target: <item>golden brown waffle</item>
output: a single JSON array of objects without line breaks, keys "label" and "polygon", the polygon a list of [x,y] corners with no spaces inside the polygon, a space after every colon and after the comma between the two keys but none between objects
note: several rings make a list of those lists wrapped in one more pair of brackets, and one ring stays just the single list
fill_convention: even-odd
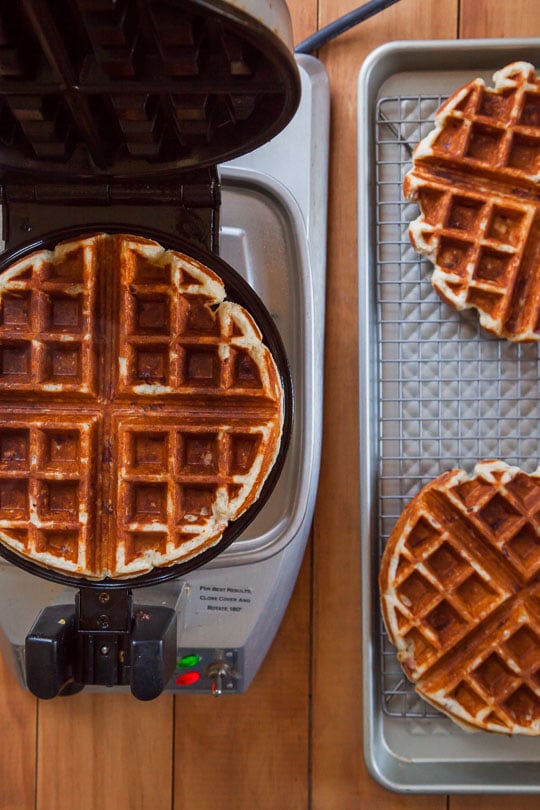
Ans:
[{"label": "golden brown waffle", "polygon": [[383,557],[379,582],[383,614],[389,637],[398,650],[398,658],[407,676],[425,699],[464,727],[503,733],[540,734],[540,468],[532,475],[497,460],[477,463],[472,477],[460,469],[445,473],[423,488],[404,510],[389,539]]},{"label": "golden brown waffle", "polygon": [[422,215],[410,225],[409,234],[414,248],[429,258],[434,266],[432,281],[434,288],[445,301],[458,310],[473,308],[478,311],[481,325],[487,330],[512,341],[536,341],[540,338],[540,83],[531,64],[519,62],[510,65],[494,74],[494,88],[487,88],[482,79],[476,79],[454,93],[436,114],[434,130],[419,143],[413,154],[413,167],[404,180],[405,198],[418,201]]},{"label": "golden brown waffle", "polygon": [[95,578],[134,576],[193,557],[218,542],[228,524],[255,502],[278,453],[282,427],[283,394],[277,368],[251,316],[238,304],[225,301],[224,283],[212,270],[189,257],[137,236],[99,234],[35,253],[9,266],[0,277],[0,541],[21,555],[65,573]]}]

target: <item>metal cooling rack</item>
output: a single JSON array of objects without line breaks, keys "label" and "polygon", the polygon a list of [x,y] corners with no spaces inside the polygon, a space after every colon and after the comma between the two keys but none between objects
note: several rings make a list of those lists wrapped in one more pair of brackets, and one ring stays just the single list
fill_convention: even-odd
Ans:
[{"label": "metal cooling rack", "polygon": [[[440,300],[430,284],[431,264],[413,251],[408,236],[408,224],[419,215],[417,206],[402,199],[402,181],[411,164],[412,149],[432,128],[434,115],[444,99],[443,95],[386,97],[378,101],[376,116],[377,246],[377,293],[379,357],[379,519],[380,554],[397,519],[408,501],[428,482],[445,470],[460,467],[470,472],[479,459],[498,458],[532,472],[539,464],[540,410],[539,357],[537,344],[513,344],[488,335],[479,327],[477,316],[473,311],[456,312]],[[389,716],[415,718],[443,718],[422,700],[404,676],[380,618],[383,712]]]}]

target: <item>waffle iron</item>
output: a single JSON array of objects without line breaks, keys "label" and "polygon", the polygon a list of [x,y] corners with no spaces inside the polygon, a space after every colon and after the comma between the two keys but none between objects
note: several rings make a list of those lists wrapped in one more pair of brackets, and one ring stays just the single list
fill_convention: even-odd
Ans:
[{"label": "waffle iron", "polygon": [[128,685],[138,699],[149,700],[160,694],[171,675],[176,659],[176,611],[163,605],[136,604],[132,590],[179,578],[222,553],[256,516],[268,498],[283,466],[291,429],[293,403],[291,379],[282,340],[270,314],[249,284],[219,256],[220,179],[215,165],[250,151],[273,137],[289,122],[299,102],[300,84],[296,62],[280,36],[236,6],[219,0],[72,0],[64,2],[27,0],[5,6],[0,14],[0,161],[5,252],[0,260],[0,273],[17,259],[70,238],[94,232],[123,232],[146,236],[205,263],[224,279],[228,298],[242,304],[253,315],[277,363],[285,394],[285,421],[280,454],[257,502],[227,529],[218,544],[192,560],[127,580],[81,581],[37,565],[0,546],[2,557],[33,575],[79,589],[74,604],[44,607],[26,638],[26,684],[41,699],[78,691],[86,685]]}]

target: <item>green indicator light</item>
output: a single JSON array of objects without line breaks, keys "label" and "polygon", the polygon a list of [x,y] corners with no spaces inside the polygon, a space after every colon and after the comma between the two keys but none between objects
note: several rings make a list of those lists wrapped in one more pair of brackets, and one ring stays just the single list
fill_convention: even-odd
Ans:
[{"label": "green indicator light", "polygon": [[196,654],[189,654],[180,658],[177,663],[177,667],[182,668],[186,668],[195,666],[200,660],[200,656]]}]

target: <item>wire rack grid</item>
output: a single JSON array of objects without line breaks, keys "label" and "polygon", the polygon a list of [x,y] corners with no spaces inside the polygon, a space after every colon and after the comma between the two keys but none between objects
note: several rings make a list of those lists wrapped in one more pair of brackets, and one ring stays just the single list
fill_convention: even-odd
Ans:
[{"label": "wire rack grid", "polygon": [[[377,300],[379,364],[379,412],[378,527],[380,555],[396,520],[409,500],[428,482],[447,469],[462,468],[470,472],[478,460],[498,458],[532,472],[538,465],[540,415],[539,356],[536,344],[513,344],[487,334],[480,328],[474,311],[455,312],[439,298],[430,283],[431,265],[412,249],[407,227],[419,214],[417,206],[403,198],[401,183],[411,164],[413,148],[432,129],[434,114],[445,98],[436,95],[387,97],[379,99],[376,114],[376,174]],[[379,618],[383,712],[389,716],[421,719],[442,716],[418,697],[402,671]]]}]

